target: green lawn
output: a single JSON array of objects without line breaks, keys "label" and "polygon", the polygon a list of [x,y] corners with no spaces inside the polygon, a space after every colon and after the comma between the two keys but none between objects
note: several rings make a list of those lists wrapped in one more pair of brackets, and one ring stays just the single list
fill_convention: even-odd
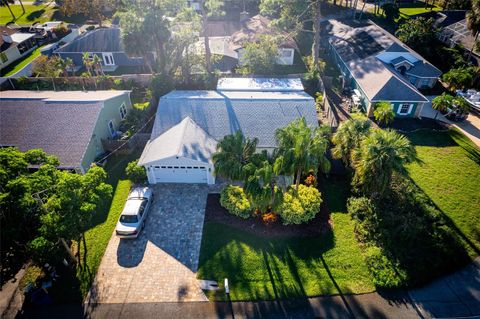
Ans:
[{"label": "green lawn", "polygon": [[24,57],[7,66],[7,67],[1,70],[1,76],[11,76],[18,72],[19,71],[29,63],[42,54],[41,53],[40,51],[43,46],[37,48]]},{"label": "green lawn", "polygon": [[445,132],[422,131],[407,135],[415,145],[419,156],[424,164],[412,164],[408,168],[411,177],[414,181],[432,200],[444,214],[449,217],[467,242],[467,248],[471,257],[478,256],[480,249],[480,150],[465,136],[455,129]]},{"label": "green lawn", "polygon": [[[52,18],[57,9],[55,6],[44,3],[46,4],[34,5],[24,5],[25,9],[25,13],[24,14],[21,5],[9,5],[12,11],[16,18],[15,23],[21,25],[29,25],[35,22],[41,22],[52,21]],[[5,24],[9,22],[13,21],[11,14],[7,7],[0,7],[0,24]]]},{"label": "green lawn", "polygon": [[[223,278],[229,278],[231,300],[266,300],[346,293],[367,293],[375,289],[359,248],[353,234],[353,223],[345,213],[345,199],[348,192],[342,183],[328,181],[326,199],[331,208],[334,231],[319,237],[311,238],[288,237],[274,238],[259,237],[225,225],[216,223],[205,223],[198,273],[198,278],[216,280],[223,284]],[[210,300],[225,300],[225,294],[220,290],[217,294],[209,292]]]},{"label": "green lawn", "polygon": [[7,7],[0,7],[0,25],[4,25],[12,21],[20,25],[30,25],[36,22],[42,23],[49,21],[64,21],[68,23],[82,23],[87,19],[82,15],[78,15],[66,16],[62,15],[58,7],[53,4],[53,1],[46,1],[38,5],[24,4],[25,10],[24,14],[21,5],[9,5],[15,17],[14,20]]}]

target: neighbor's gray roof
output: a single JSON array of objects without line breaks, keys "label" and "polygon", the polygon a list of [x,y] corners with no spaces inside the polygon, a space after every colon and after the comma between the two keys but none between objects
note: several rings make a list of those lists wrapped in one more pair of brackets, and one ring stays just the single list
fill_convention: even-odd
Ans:
[{"label": "neighbor's gray roof", "polygon": [[124,50],[120,35],[120,28],[100,28],[88,32],[78,37],[71,42],[59,48],[54,52],[65,53],[72,52],[76,53],[81,52],[123,52]]},{"label": "neighbor's gray roof", "polygon": [[8,91],[2,91],[0,95],[0,99],[9,99],[32,100],[41,100],[51,102],[64,102],[68,101],[79,102],[87,102],[104,101],[131,92],[124,90],[109,90],[87,91],[39,91],[17,90],[10,90]]},{"label": "neighbor's gray roof", "polygon": [[212,155],[216,151],[217,141],[211,137],[189,117],[185,117],[180,123],[172,127],[164,133],[152,140],[148,141],[140,158],[138,164],[143,165],[150,164],[159,160],[174,157],[183,157],[202,162],[209,163]]},{"label": "neighbor's gray roof", "polygon": [[[410,55],[419,60],[407,73],[421,77],[437,77],[442,74],[439,70],[414,51],[383,29],[374,24],[370,24],[354,28],[337,20],[329,20],[333,34],[329,40],[345,63],[365,93],[371,101],[388,100],[393,101],[424,102],[428,100],[410,82],[390,65],[381,61],[377,56],[386,52],[396,52],[402,54]],[[397,62],[408,59],[400,57],[392,60]],[[365,41],[374,42],[369,44]]]},{"label": "neighbor's gray roof", "polygon": [[405,81],[403,77],[379,60],[374,56],[370,57],[370,58],[351,61],[347,64],[353,76],[359,84],[370,101],[380,101],[385,100],[390,101],[427,102],[428,100],[411,84],[407,81]]},{"label": "neighbor's gray roof", "polygon": [[189,117],[210,136],[218,141],[225,136],[241,130],[246,137],[259,139],[259,147],[276,147],[275,130],[284,127],[297,118],[304,117],[309,125],[318,126],[314,100],[311,96],[303,92],[227,92],[205,91],[174,91],[160,98],[151,138],[153,140],[181,122],[184,118]]},{"label": "neighbor's gray roof", "polygon": [[441,71],[434,67],[430,64],[423,61],[417,61],[412,68],[411,68],[405,73],[410,74],[420,77],[440,77],[442,73]]},{"label": "neighbor's gray roof", "polygon": [[3,99],[3,91],[0,100],[0,145],[5,146],[16,146],[22,151],[39,148],[43,149],[47,153],[58,157],[63,168],[77,168],[81,166],[81,162],[90,140],[99,114],[103,106],[103,102],[85,102],[81,103],[69,102],[52,102],[43,100],[25,99]]}]

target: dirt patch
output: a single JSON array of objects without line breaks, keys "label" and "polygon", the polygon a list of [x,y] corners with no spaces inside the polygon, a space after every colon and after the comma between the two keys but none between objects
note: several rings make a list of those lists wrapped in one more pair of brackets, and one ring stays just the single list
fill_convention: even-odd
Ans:
[{"label": "dirt patch", "polygon": [[281,223],[280,219],[276,222],[267,226],[258,218],[252,217],[245,219],[232,215],[224,208],[220,204],[220,194],[209,194],[207,200],[205,215],[205,223],[212,222],[222,223],[259,236],[268,237],[292,236],[313,237],[323,234],[331,230],[330,214],[327,207],[323,202],[320,211],[313,220],[305,224],[297,225],[290,225],[286,226]]}]

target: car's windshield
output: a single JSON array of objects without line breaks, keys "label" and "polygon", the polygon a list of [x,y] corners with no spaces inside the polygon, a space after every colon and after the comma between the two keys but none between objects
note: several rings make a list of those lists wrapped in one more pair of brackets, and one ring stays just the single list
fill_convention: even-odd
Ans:
[{"label": "car's windshield", "polygon": [[126,224],[133,223],[137,223],[138,221],[138,217],[135,215],[121,215],[120,220],[121,223],[128,223]]}]

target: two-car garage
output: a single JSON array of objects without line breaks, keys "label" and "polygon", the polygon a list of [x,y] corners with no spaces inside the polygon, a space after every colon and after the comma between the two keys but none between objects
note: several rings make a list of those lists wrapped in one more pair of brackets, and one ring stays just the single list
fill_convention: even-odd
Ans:
[{"label": "two-car garage", "polygon": [[153,165],[146,168],[151,171],[151,173],[156,183],[208,183],[208,169],[207,165],[189,166]]}]

